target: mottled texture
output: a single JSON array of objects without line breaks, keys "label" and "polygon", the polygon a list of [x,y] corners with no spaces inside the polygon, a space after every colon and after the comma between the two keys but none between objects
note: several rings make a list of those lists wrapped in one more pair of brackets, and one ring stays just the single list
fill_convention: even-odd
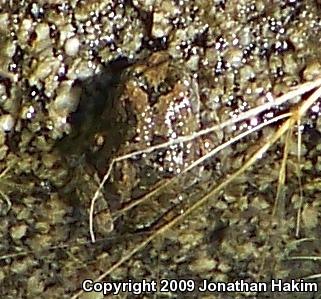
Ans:
[{"label": "mottled texture", "polygon": [[[113,158],[197,132],[223,122],[289,91],[295,86],[320,76],[321,1],[204,0],[184,1],[167,0],[37,1],[0,1],[0,297],[8,299],[25,298],[71,298],[79,289],[83,278],[95,279],[150,235],[173,218],[185,213],[187,209],[244,164],[282,123],[273,124],[242,139],[184,174],[184,169],[223,143],[258,124],[291,109],[306,99],[307,95],[218,131],[150,153],[142,154],[116,163],[96,203],[94,221],[97,243],[90,243],[88,227],[90,200]],[[300,241],[295,240],[296,215],[299,201],[297,126],[293,127],[288,153],[286,183],[281,191],[284,205],[280,207],[276,224],[271,216],[276,196],[280,169],[284,155],[285,136],[249,169],[201,207],[151,242],[110,274],[105,280],[191,278],[196,280],[231,281],[242,278],[247,281],[303,277],[321,272],[318,261],[284,260],[288,255],[318,255],[320,246],[320,155],[321,125],[319,113],[320,103],[316,102],[302,119],[301,173],[304,198]],[[173,294],[169,298],[317,298],[312,294]],[[129,209],[129,205],[146,195],[151,197]],[[164,294],[145,294],[140,298],[164,298]],[[80,298],[102,298],[100,294],[86,294]],[[150,195],[151,190],[164,185],[162,190]],[[119,298],[134,298],[123,294]]]}]

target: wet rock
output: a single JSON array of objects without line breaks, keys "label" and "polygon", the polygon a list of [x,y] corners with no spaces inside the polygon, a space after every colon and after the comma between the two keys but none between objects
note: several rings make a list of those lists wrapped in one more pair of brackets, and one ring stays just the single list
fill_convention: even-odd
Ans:
[{"label": "wet rock", "polygon": [[224,56],[228,64],[234,68],[237,68],[241,66],[242,65],[243,53],[241,49],[233,48],[226,52],[225,56]]},{"label": "wet rock", "polygon": [[13,129],[15,122],[15,121],[12,115],[8,114],[4,115],[1,115],[0,118],[0,130],[3,132],[9,132]]},{"label": "wet rock", "polygon": [[27,227],[28,229],[27,225],[23,224],[19,225],[18,225],[11,228],[11,236],[14,240],[18,240],[25,236],[25,235],[27,231]]},{"label": "wet rock", "polygon": [[311,61],[305,68],[303,72],[304,79],[308,81],[315,79],[321,75],[321,64],[317,61]]},{"label": "wet rock", "polygon": [[66,54],[70,56],[74,56],[78,53],[80,45],[80,42],[78,38],[76,37],[72,37],[68,39],[65,44],[65,48]]}]

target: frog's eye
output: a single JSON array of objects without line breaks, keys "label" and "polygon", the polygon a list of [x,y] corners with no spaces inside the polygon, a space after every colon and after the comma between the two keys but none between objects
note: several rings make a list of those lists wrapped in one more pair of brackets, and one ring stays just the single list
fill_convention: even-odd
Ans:
[{"label": "frog's eye", "polygon": [[94,137],[94,144],[91,151],[96,152],[102,148],[105,142],[105,138],[104,135],[100,134],[101,133],[96,133]]}]

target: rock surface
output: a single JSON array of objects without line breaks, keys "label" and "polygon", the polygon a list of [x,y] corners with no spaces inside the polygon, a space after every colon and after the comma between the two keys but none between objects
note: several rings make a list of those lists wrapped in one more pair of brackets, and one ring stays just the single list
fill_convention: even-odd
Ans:
[{"label": "rock surface", "polygon": [[[186,172],[187,167],[225,142],[263,122],[292,109],[307,99],[307,95],[238,123],[182,143],[175,143],[178,138],[195,134],[200,130],[222,123],[289,91],[298,84],[318,78],[320,74],[321,7],[318,0],[287,1],[238,0],[224,1],[176,1],[172,0],[126,1],[119,0],[67,1],[52,0],[48,1],[0,1],[0,293],[0,298],[70,298],[76,294],[85,278],[95,279],[170,220],[184,214],[191,206],[243,165],[282,123],[273,124],[246,137]],[[110,273],[106,280],[181,279],[232,281],[239,279],[250,281],[304,277],[321,272],[320,264],[314,261],[284,260],[288,255],[317,255],[320,247],[320,147],[321,133],[320,102],[316,101],[301,121],[301,128],[293,127],[287,162],[286,183],[281,190],[284,206],[280,206],[277,224],[271,224],[286,136],[247,171],[178,224],[168,229]],[[115,162],[110,177],[96,201],[94,223],[97,243],[90,243],[88,220],[91,199],[113,158],[163,143],[172,142],[167,147]],[[314,298],[317,294],[220,294],[216,298]],[[300,240],[295,239],[296,216],[300,201],[300,184],[303,191],[304,199]],[[172,292],[166,298],[201,298],[198,292],[183,294]],[[302,129],[302,144],[298,167],[297,131]],[[164,294],[144,294],[144,298],[165,298]],[[102,298],[101,294],[91,293],[80,298]],[[303,176],[298,183],[298,168]],[[146,195],[150,197],[143,202],[138,200]],[[161,186],[160,191],[150,192]]]}]

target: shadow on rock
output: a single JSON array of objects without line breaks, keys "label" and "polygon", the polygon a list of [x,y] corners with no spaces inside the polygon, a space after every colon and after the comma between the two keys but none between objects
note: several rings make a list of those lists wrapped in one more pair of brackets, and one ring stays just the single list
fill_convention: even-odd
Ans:
[{"label": "shadow on rock", "polygon": [[58,151],[64,156],[71,167],[76,165],[84,160],[94,167],[100,173],[104,173],[112,155],[128,138],[130,128],[134,125],[129,111],[120,103],[119,98],[129,72],[129,68],[133,63],[123,56],[109,63],[98,75],[82,81],[75,82],[75,87],[80,88],[81,92],[79,105],[76,111],[70,115],[68,121],[71,125],[71,133],[60,140],[57,145]]}]

